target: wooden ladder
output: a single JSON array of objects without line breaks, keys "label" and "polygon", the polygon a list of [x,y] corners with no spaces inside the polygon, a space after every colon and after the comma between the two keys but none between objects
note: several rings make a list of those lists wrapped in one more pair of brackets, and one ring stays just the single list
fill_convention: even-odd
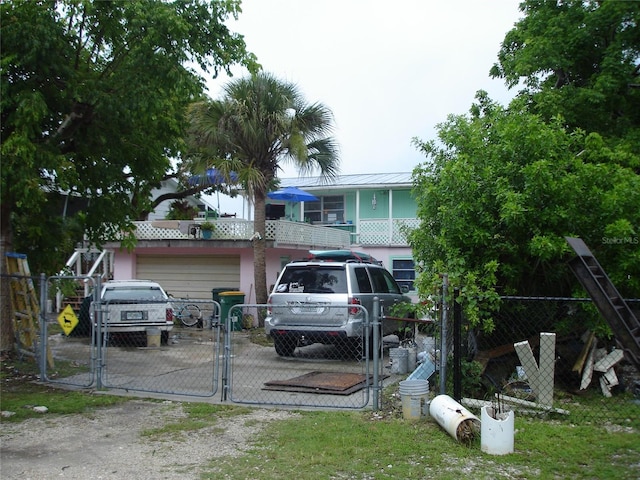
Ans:
[{"label": "wooden ladder", "polygon": [[590,296],[603,317],[609,324],[619,345],[626,355],[629,361],[633,363],[640,369],[640,322],[619,293],[605,272],[582,239],[570,237],[564,237],[578,256],[569,261],[569,266]]},{"label": "wooden ladder", "polygon": [[[18,349],[31,353],[37,358],[40,352],[38,351],[40,307],[36,292],[30,272],[26,254],[8,252],[6,258],[7,273],[10,277],[10,300],[12,312],[12,322]],[[47,358],[49,365],[53,368],[53,358],[47,343]]]}]

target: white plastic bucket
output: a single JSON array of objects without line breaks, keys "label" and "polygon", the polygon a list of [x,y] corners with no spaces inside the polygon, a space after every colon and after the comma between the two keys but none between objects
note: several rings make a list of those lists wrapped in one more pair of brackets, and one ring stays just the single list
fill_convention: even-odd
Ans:
[{"label": "white plastic bucket", "polygon": [[391,374],[407,374],[407,367],[408,351],[403,348],[390,348],[389,352],[391,364]]},{"label": "white plastic bucket", "polygon": [[150,328],[146,330],[147,338],[147,347],[160,347],[161,341],[161,329]]},{"label": "white plastic bucket", "polygon": [[504,455],[514,452],[514,412],[510,411],[501,413],[496,413],[494,408],[489,406],[483,406],[481,409],[481,451],[494,455]]},{"label": "white plastic bucket", "polygon": [[401,396],[403,417],[408,420],[419,420],[420,418],[428,416],[429,408],[429,384],[427,380],[406,380],[399,383],[399,392]]},{"label": "white plastic bucket", "polygon": [[468,443],[472,441],[480,431],[480,420],[463,406],[447,395],[439,395],[430,401],[430,414],[437,422],[442,427],[454,438],[463,443]]}]

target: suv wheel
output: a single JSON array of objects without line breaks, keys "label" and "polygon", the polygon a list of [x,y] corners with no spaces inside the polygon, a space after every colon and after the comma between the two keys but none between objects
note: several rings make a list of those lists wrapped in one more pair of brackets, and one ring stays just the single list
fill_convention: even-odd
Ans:
[{"label": "suv wheel", "polygon": [[285,337],[274,337],[274,345],[276,352],[279,356],[283,356],[288,357],[293,356],[296,346],[296,342],[293,338]]}]

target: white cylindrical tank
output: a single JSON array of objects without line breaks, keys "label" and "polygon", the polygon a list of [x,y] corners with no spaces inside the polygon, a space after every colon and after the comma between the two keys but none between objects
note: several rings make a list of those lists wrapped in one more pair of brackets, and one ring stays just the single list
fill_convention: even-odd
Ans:
[{"label": "white cylindrical tank", "polygon": [[430,402],[430,416],[454,438],[463,443],[469,443],[475,439],[480,432],[480,428],[481,424],[480,420],[463,406],[447,395],[438,395]]}]

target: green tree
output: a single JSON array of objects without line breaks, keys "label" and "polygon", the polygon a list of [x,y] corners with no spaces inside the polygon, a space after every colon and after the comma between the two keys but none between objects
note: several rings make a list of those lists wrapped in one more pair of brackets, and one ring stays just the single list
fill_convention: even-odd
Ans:
[{"label": "green tree", "polygon": [[591,0],[524,0],[519,7],[525,15],[505,37],[498,55],[498,61],[491,70],[491,76],[502,78],[510,88],[522,83],[524,88],[520,95],[526,98],[532,112],[541,114],[546,121],[561,114],[569,128],[580,128],[588,132],[597,132],[604,136],[621,138],[635,131],[628,141],[634,143],[637,151],[640,140],[637,131],[640,119],[640,5],[637,1]]},{"label": "green tree", "polygon": [[[629,1],[553,0],[525,0],[519,5],[524,16],[505,37],[490,75],[504,79],[508,87],[521,89],[507,110],[495,104],[481,91],[468,116],[452,116],[439,126],[439,142],[414,140],[428,160],[415,169],[415,190],[423,226],[411,236],[415,254],[425,269],[417,284],[425,295],[440,281],[434,278],[439,273],[449,272],[454,284],[462,285],[471,307],[476,300],[494,302],[496,292],[536,295],[569,295],[580,287],[564,262],[571,253],[563,237],[577,235],[586,241],[624,296],[640,296],[639,210],[640,198],[640,36],[638,3]],[[474,319],[492,327],[491,317]],[[473,315],[483,310],[471,308]]]},{"label": "green tree", "polygon": [[331,136],[333,118],[329,108],[319,103],[308,104],[295,85],[278,79],[269,73],[261,72],[254,75],[229,82],[224,88],[222,98],[193,104],[189,112],[191,122],[190,141],[203,163],[202,168],[214,166],[229,177],[231,171],[237,172],[238,180],[254,202],[254,229],[261,236],[254,241],[254,278],[257,304],[264,304],[267,300],[266,265],[265,260],[265,207],[267,193],[277,185],[277,176],[282,164],[289,162],[296,166],[302,174],[312,173],[316,168],[326,178],[335,177],[338,166],[338,152],[336,143]]},{"label": "green tree", "polygon": [[[1,3],[1,121],[0,125],[2,165],[1,178],[0,246],[3,253],[14,248],[53,255],[56,251],[47,242],[61,231],[67,231],[71,221],[96,244],[123,232],[131,232],[131,222],[150,210],[150,190],[173,169],[170,159],[180,159],[186,123],[184,114],[188,104],[203,94],[204,86],[200,71],[214,74],[237,63],[256,69],[255,57],[246,51],[242,36],[231,33],[222,22],[240,12],[240,0],[216,1],[194,0],[163,1],[16,0]],[[85,200],[83,209],[74,217],[56,222],[59,231],[46,231],[42,213],[50,192],[68,193],[69,198]],[[2,349],[11,342],[3,321]],[[58,255],[70,254],[60,247]],[[13,226],[18,228],[14,244]]]},{"label": "green tree", "polygon": [[[414,170],[414,188],[421,226],[410,235],[416,261],[425,268],[418,281],[419,290],[425,294],[431,293],[440,273],[449,273],[452,284],[460,286],[468,300],[482,294],[486,300],[495,300],[491,293],[530,295],[570,295],[576,287],[576,280],[565,264],[570,251],[564,236],[576,236],[584,239],[623,294],[639,296],[640,292],[640,250],[638,246],[640,234],[640,177],[623,164],[637,162],[624,147],[608,148],[599,134],[568,130],[560,119],[548,122],[528,111],[524,101],[516,100],[506,110],[480,94],[468,116],[451,116],[438,128],[440,143],[415,141],[429,159]],[[490,329],[492,320],[473,316],[474,321],[484,321]]]}]

